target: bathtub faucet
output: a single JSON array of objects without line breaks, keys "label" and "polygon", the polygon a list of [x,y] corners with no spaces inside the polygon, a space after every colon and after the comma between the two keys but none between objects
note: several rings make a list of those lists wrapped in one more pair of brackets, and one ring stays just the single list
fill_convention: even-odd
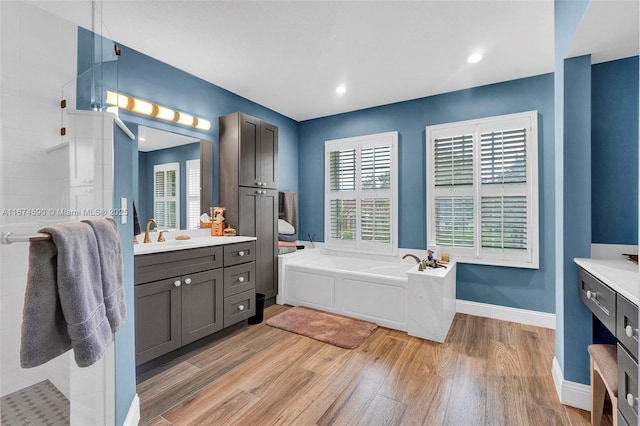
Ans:
[{"label": "bathtub faucet", "polygon": [[424,269],[424,261],[420,260],[420,258],[415,255],[411,254],[405,254],[402,258],[402,259],[406,259],[407,257],[411,257],[414,259],[415,259],[419,266],[418,269],[419,271],[423,271]]}]

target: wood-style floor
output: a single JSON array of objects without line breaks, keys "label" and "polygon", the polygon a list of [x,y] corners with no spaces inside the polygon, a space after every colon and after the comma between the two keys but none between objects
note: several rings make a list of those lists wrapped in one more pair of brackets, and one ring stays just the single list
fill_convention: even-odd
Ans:
[{"label": "wood-style floor", "polygon": [[[562,405],[558,400],[550,371],[554,352],[554,330],[466,315],[457,314],[445,343],[440,344],[412,337],[403,332],[380,327],[363,345],[354,350],[346,350],[262,324],[252,326],[184,357],[138,385],[137,391],[141,400],[141,425],[258,425],[267,424],[290,425],[517,425],[589,425],[589,413]],[[265,320],[291,307],[275,305],[265,309]],[[612,423],[610,413],[603,422]]]}]

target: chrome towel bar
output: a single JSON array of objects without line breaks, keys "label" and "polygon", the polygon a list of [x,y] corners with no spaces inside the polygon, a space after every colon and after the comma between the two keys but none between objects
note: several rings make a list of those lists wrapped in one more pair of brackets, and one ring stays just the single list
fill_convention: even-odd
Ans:
[{"label": "chrome towel bar", "polygon": [[39,241],[51,239],[51,235],[42,233],[40,233],[33,235],[27,235],[15,234],[11,232],[7,232],[3,234],[0,240],[0,244],[11,244],[17,242],[26,242]]}]

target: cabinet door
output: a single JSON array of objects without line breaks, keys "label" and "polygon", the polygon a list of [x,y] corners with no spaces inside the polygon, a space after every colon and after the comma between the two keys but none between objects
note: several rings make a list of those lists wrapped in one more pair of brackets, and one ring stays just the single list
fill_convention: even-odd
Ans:
[{"label": "cabinet door", "polygon": [[262,121],[260,130],[261,134],[259,150],[260,181],[262,182],[262,187],[276,189],[277,187],[278,136],[278,127]]},{"label": "cabinet door", "polygon": [[261,173],[259,161],[260,155],[260,139],[261,135],[260,128],[260,120],[240,113],[239,117],[240,121],[239,139],[239,186],[257,187],[259,182],[261,182]]},{"label": "cabinet door", "polygon": [[239,188],[239,212],[240,219],[239,231],[240,235],[253,236],[257,237],[256,244],[256,292],[264,294],[267,299],[273,297],[277,294],[277,236],[278,192],[274,190],[261,190],[253,188]]},{"label": "cabinet door", "polygon": [[181,347],[181,290],[179,278],[172,278],[141,285],[134,286],[134,293],[136,365],[140,364]]},{"label": "cabinet door", "polygon": [[207,271],[182,276],[182,346],[220,330],[223,328],[223,269]]}]

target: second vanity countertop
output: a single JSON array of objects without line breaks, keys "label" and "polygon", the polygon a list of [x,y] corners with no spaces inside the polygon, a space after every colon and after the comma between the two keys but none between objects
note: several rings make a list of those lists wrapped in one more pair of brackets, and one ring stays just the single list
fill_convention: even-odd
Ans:
[{"label": "second vanity countertop", "polygon": [[640,285],[640,274],[637,265],[628,260],[620,259],[602,259],[574,258],[575,263],[595,277],[623,296],[631,302],[638,305],[639,300],[638,293]]},{"label": "second vanity countertop", "polygon": [[[143,243],[144,234],[138,236],[139,243],[134,246],[134,255],[139,255],[156,253],[204,247],[231,244],[257,240],[257,237],[243,236],[221,236],[211,237],[209,228],[200,230],[180,231],[170,231],[164,233],[165,242],[156,242],[159,232],[150,232],[152,243]],[[187,240],[176,240],[175,237],[182,234],[188,234],[191,238]]]}]

